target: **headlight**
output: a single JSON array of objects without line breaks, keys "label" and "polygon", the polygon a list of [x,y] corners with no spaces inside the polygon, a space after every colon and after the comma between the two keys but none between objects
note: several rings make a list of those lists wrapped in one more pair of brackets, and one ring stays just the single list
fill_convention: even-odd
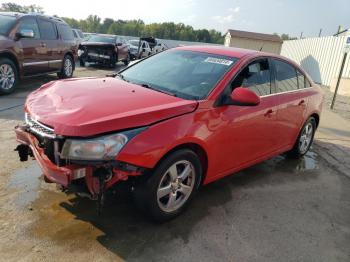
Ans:
[{"label": "headlight", "polygon": [[84,50],[78,49],[78,52],[77,53],[79,58],[84,52]]},{"label": "headlight", "polygon": [[61,158],[69,159],[74,160],[112,160],[118,155],[120,151],[132,138],[145,129],[146,128],[140,128],[128,131],[120,133],[109,135],[91,139],[67,139],[64,144],[62,150],[61,154]]}]

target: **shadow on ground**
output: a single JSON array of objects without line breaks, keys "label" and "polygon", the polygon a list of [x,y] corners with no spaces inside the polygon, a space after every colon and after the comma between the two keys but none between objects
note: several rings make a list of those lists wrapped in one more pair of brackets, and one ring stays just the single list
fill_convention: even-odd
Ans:
[{"label": "shadow on ground", "polygon": [[[159,225],[152,222],[136,209],[130,194],[123,192],[119,195],[109,195],[101,216],[97,216],[95,204],[89,200],[73,197],[64,202],[60,202],[59,206],[69,211],[73,215],[75,220],[87,222],[97,229],[101,234],[94,235],[99,243],[112,252],[125,259],[136,257],[148,250],[156,251],[158,257],[169,254],[169,250],[164,250],[164,246],[176,240],[175,249],[179,249],[182,245],[186,245],[198,232],[198,223],[204,222],[212,227],[221,223],[230,223],[221,217],[216,221],[207,221],[208,217],[214,216],[217,209],[224,209],[226,220],[235,217],[234,206],[239,205],[241,201],[249,199],[247,191],[271,186],[275,186],[292,183],[296,181],[306,181],[316,179],[318,175],[316,171],[317,167],[316,153],[310,152],[302,160],[287,159],[283,156],[279,156],[263,163],[247,169],[232,176],[227,177],[202,188],[187,211],[172,221]],[[74,228],[66,225],[64,229],[57,231],[53,230],[49,237],[60,245],[75,238],[73,232],[79,233],[79,226],[75,223]],[[59,216],[53,216],[48,209],[44,208],[44,214],[38,225],[42,228],[49,226],[55,227]],[[226,203],[230,203],[231,207],[225,209]],[[86,232],[85,225],[80,232]],[[224,232],[218,231],[222,234],[229,234]]]}]

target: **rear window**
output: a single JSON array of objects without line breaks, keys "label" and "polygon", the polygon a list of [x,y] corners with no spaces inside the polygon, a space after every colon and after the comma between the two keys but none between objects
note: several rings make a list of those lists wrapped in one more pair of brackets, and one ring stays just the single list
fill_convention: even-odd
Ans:
[{"label": "rear window", "polygon": [[53,40],[57,39],[57,33],[55,25],[52,22],[40,19],[39,21],[39,25],[41,36],[42,39],[47,40]]},{"label": "rear window", "polygon": [[16,21],[16,18],[12,16],[2,15],[0,15],[0,34],[3,35],[7,35],[10,30],[14,25]]},{"label": "rear window", "polygon": [[65,40],[74,40],[74,34],[73,34],[74,32],[69,26],[61,24],[58,25],[59,32],[61,36],[62,39]]},{"label": "rear window", "polygon": [[298,81],[297,72],[295,68],[291,65],[285,62],[278,60],[274,60],[276,70],[276,74],[277,90],[278,93],[291,91],[299,89],[298,88]]}]

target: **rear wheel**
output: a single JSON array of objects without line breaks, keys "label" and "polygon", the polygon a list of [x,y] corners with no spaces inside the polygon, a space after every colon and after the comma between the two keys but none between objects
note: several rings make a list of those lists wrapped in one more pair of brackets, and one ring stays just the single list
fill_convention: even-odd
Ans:
[{"label": "rear wheel", "polygon": [[168,156],[155,168],[147,181],[138,185],[135,189],[134,194],[137,205],[144,211],[150,215],[155,220],[161,222],[169,220],[180,214],[186,207],[188,205],[199,186],[202,174],[202,169],[200,161],[198,157],[193,151],[187,149],[183,149],[173,153]]},{"label": "rear wheel", "polygon": [[299,134],[299,135],[292,150],[288,152],[288,155],[294,158],[298,158],[301,157],[307,153],[312,144],[314,138],[314,134],[316,130],[316,123],[315,118],[311,117],[305,122],[305,123]]},{"label": "rear wheel", "polygon": [[14,63],[9,59],[5,58],[1,58],[0,61],[0,94],[7,94],[12,93],[15,89],[16,85],[18,81],[18,72],[16,67]]},{"label": "rear wheel", "polygon": [[64,58],[61,70],[57,75],[60,79],[69,78],[73,76],[74,68],[74,62],[70,55],[66,55]]}]

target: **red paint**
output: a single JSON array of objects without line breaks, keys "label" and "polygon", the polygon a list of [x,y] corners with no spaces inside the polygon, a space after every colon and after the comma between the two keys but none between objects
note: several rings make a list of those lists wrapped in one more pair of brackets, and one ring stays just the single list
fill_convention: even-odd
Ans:
[{"label": "red paint", "polygon": [[[26,105],[26,111],[39,121],[54,128],[55,132],[60,135],[84,137],[114,131],[142,126],[150,127],[134,137],[121,151],[116,159],[139,167],[152,168],[170,151],[179,146],[190,144],[202,149],[207,158],[207,171],[205,175],[204,184],[208,183],[242,169],[291,149],[304,122],[313,114],[320,116],[323,100],[321,89],[312,82],[312,87],[287,93],[258,97],[240,87],[233,92],[232,97],[239,97],[246,102],[259,104],[255,106],[240,106],[236,105],[216,106],[216,102],[224,89],[239,70],[256,57],[282,57],[253,51],[219,47],[183,47],[178,49],[206,52],[236,57],[240,59],[215,87],[206,100],[196,101],[185,100],[154,91],[113,78],[87,78],[52,82],[32,93],[28,98]],[[44,172],[57,172],[51,164],[38,158]],[[113,179],[113,183],[126,178],[124,173]],[[98,190],[89,181],[92,192]],[[65,174],[60,167],[57,171],[58,175]],[[304,72],[300,67],[289,61],[302,72]],[[42,152],[36,151],[43,159]]]},{"label": "red paint", "polygon": [[260,102],[260,98],[253,92],[246,88],[239,87],[234,89],[230,97],[231,97],[232,101],[238,102],[240,104],[254,105],[258,105]]}]

